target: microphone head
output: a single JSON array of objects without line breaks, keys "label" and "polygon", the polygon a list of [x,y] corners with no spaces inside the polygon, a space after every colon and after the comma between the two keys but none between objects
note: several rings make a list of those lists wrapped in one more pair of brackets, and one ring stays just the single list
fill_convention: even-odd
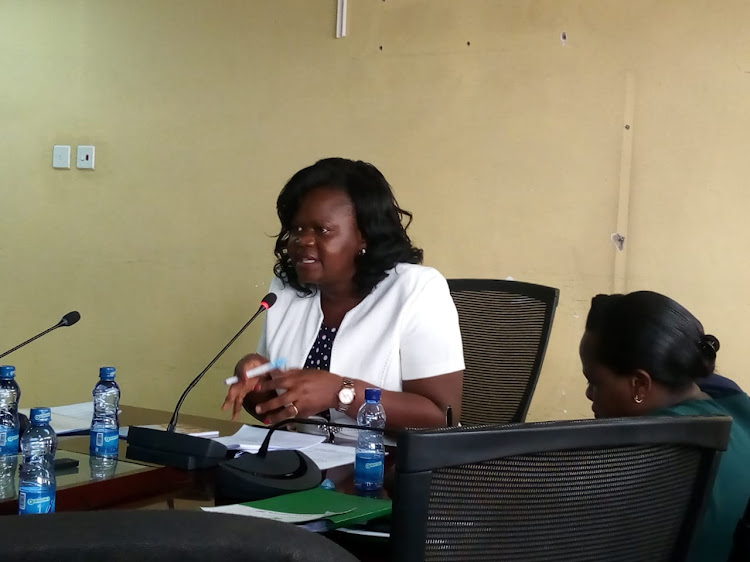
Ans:
[{"label": "microphone head", "polygon": [[276,303],[277,297],[275,293],[269,293],[260,301],[260,306],[267,310]]},{"label": "microphone head", "polygon": [[80,320],[81,316],[78,311],[71,311],[62,317],[59,323],[60,326],[72,326]]}]

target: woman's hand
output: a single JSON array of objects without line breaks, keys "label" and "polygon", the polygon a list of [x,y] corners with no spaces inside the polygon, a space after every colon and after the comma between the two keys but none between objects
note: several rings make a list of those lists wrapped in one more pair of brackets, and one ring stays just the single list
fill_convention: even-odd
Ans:
[{"label": "woman's hand", "polygon": [[242,409],[244,400],[250,392],[257,391],[257,387],[260,377],[247,378],[245,374],[248,370],[252,369],[269,362],[268,359],[258,354],[250,354],[243,357],[237,364],[235,368],[234,373],[239,381],[231,385],[221,409],[225,410],[232,406],[232,420],[236,421]]},{"label": "woman's hand", "polygon": [[283,371],[269,379],[261,379],[255,391],[260,392],[282,389],[286,391],[278,396],[257,405],[255,409],[257,416],[267,423],[274,423],[292,417],[308,417],[330,408],[335,408],[338,404],[338,395],[343,383],[342,377],[329,372],[315,369],[297,369]]}]

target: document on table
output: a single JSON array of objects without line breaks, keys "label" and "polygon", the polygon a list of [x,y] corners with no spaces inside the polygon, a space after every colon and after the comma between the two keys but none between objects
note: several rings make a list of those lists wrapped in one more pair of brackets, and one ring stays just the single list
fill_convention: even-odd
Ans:
[{"label": "document on table", "polygon": [[[322,470],[354,463],[355,455],[355,448],[351,446],[323,443],[325,437],[311,434],[283,431],[274,431],[268,450],[294,449],[302,451]],[[224,444],[230,450],[236,450],[249,453],[257,453],[268,432],[266,428],[246,425],[233,435],[222,437],[214,437],[213,440]]]},{"label": "document on table", "polygon": [[[268,428],[245,425],[234,434],[229,436],[212,439],[223,444],[230,450],[236,450],[255,453],[259,450],[268,432]],[[274,431],[269,446],[269,450],[279,450],[286,449],[305,450],[321,443],[325,440],[324,436],[286,431]]]},{"label": "document on table", "polygon": [[[61,406],[51,407],[51,425],[57,435],[61,435],[74,432],[84,431],[90,428],[93,415],[93,401],[81,403]],[[19,409],[19,412],[27,416],[31,415],[29,409]]]},{"label": "document on table", "polygon": [[347,446],[325,443],[321,443],[305,450],[304,453],[322,470],[346,465],[353,464],[355,459],[355,448],[352,446]]}]

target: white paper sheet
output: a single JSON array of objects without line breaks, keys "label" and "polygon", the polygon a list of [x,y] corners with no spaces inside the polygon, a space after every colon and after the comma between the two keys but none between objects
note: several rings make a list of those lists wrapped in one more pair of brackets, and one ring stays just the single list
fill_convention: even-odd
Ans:
[{"label": "white paper sheet", "polygon": [[323,513],[315,514],[300,514],[280,512],[259,509],[239,504],[214,507],[201,507],[202,510],[210,512],[258,517],[288,523],[299,523],[312,521],[326,518],[335,515],[347,513],[355,509],[343,511],[327,511]]},{"label": "white paper sheet", "polygon": [[[93,401],[83,403],[51,407],[51,426],[57,435],[86,430],[90,428],[93,411]],[[19,413],[22,413],[28,417],[30,414],[30,409],[19,409]]]},{"label": "white paper sheet", "polygon": [[51,409],[52,415],[57,414],[83,419],[88,419],[90,424],[93,413],[93,401],[88,401],[88,402],[52,407]]},{"label": "white paper sheet", "polygon": [[[214,438],[215,441],[222,443],[230,450],[237,450],[254,453],[258,451],[268,432],[266,428],[245,425],[233,435],[224,437]],[[269,446],[269,450],[291,449],[300,450],[305,450],[324,441],[324,436],[285,431],[274,431]]]},{"label": "white paper sheet", "polygon": [[355,459],[355,448],[351,446],[338,445],[326,443],[321,443],[305,450],[304,453],[322,470],[345,465],[353,464]]}]

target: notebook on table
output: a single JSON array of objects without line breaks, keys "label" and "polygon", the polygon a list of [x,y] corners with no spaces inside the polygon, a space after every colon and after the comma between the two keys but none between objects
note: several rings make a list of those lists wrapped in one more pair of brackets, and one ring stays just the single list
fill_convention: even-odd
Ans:
[{"label": "notebook on table", "polygon": [[318,487],[310,490],[281,495],[276,497],[233,505],[201,508],[206,511],[252,516],[303,525],[310,530],[319,532],[361,523],[391,514],[392,500],[363,497],[337,492]]}]

